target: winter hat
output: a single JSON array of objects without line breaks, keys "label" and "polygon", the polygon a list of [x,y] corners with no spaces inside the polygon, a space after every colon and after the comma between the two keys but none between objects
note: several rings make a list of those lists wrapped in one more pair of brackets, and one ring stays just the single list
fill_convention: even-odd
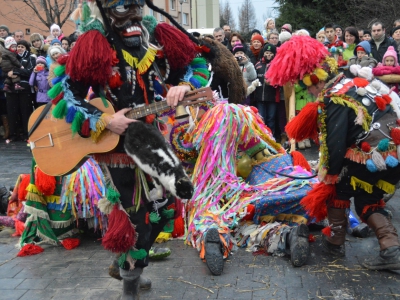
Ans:
[{"label": "winter hat", "polygon": [[290,33],[291,35],[292,31],[292,26],[289,24],[285,24],[280,28],[283,29]]},{"label": "winter hat", "polygon": [[371,47],[369,41],[364,41],[360,42],[354,50],[354,55],[357,56],[357,49],[359,49],[359,47],[362,47],[364,52],[369,56],[371,51]]},{"label": "winter hat", "polygon": [[50,31],[51,36],[52,34],[53,29],[58,29],[60,32],[61,35],[61,29],[59,25],[55,24],[53,24],[52,26],[51,24]]},{"label": "winter hat", "polygon": [[264,44],[263,53],[266,53],[264,52],[269,51],[273,53],[275,56],[276,52],[276,47],[274,45],[270,44],[266,44],[265,46]]},{"label": "winter hat", "polygon": [[254,40],[259,40],[257,41],[261,42],[262,45],[264,45],[264,38],[259,34],[255,34],[251,39],[252,43]]},{"label": "winter hat", "polygon": [[17,44],[14,38],[12,37],[7,37],[5,40],[4,45],[5,43],[5,48],[8,49],[9,49],[11,45],[17,45]]},{"label": "winter hat", "polygon": [[65,50],[61,48],[63,47],[56,45],[52,45],[54,46],[50,46],[48,50],[48,53],[50,57],[54,54],[57,53],[64,54],[65,52]]},{"label": "winter hat", "polygon": [[30,44],[25,40],[21,40],[17,42],[17,46],[20,45],[22,45],[26,47],[26,51],[30,52],[31,48],[30,50]]},{"label": "winter hat", "polygon": [[41,56],[39,56],[36,60],[36,64],[37,64],[41,63],[45,65],[47,64],[46,59],[45,57]]},{"label": "winter hat", "polygon": [[30,41],[33,46],[33,42],[39,40],[43,42],[44,39],[42,35],[38,33],[32,33],[30,36]]},{"label": "winter hat", "polygon": [[385,58],[390,56],[394,58],[395,62],[395,66],[398,66],[398,62],[397,53],[394,48],[393,46],[389,46],[387,51],[385,53],[383,57],[382,61],[384,64]]},{"label": "winter hat", "polygon": [[395,27],[391,30],[390,35],[391,36],[393,36],[394,32],[398,30],[400,30],[400,26],[396,26],[398,27]]},{"label": "winter hat", "polygon": [[53,39],[50,43],[51,47],[52,46],[56,43],[61,44],[60,40],[59,40],[57,38]]},{"label": "winter hat", "polygon": [[267,28],[267,26],[270,20],[271,22],[271,20],[274,21],[274,19],[272,18],[267,18],[264,23],[264,28]]},{"label": "winter hat", "polygon": [[237,42],[234,46],[232,51],[233,51],[234,54],[238,52],[239,51],[245,52],[244,46],[239,42]]},{"label": "winter hat", "polygon": [[0,29],[2,29],[6,31],[7,31],[8,35],[10,33],[9,28],[5,25],[0,25]]},{"label": "winter hat", "polygon": [[367,34],[371,36],[372,36],[371,32],[368,30],[364,30],[364,35]]},{"label": "winter hat", "polygon": [[256,33],[260,35],[261,35],[261,33],[258,29],[254,29],[251,31],[251,35],[254,35],[252,34]]},{"label": "winter hat", "polygon": [[291,36],[292,36],[291,33],[283,31],[283,33],[282,31],[279,35],[279,40],[281,43],[281,44],[289,40],[290,40]]}]

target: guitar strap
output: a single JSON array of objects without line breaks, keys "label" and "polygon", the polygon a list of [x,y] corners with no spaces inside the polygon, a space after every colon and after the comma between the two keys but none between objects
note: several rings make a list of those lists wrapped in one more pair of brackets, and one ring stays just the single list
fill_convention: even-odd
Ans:
[{"label": "guitar strap", "polygon": [[168,87],[167,87],[163,77],[161,74],[160,70],[158,66],[154,60],[152,64],[156,73],[157,73],[157,75],[160,79],[162,83],[163,86],[168,93]]},{"label": "guitar strap", "polygon": [[44,108],[30,129],[28,133],[28,137],[32,136],[31,135],[36,129],[47,114],[50,109],[52,105],[52,103],[53,102],[49,101]]}]

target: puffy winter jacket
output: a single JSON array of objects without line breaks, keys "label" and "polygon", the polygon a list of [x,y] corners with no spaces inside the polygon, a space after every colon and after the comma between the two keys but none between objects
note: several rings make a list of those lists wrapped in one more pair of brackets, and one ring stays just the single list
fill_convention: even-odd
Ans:
[{"label": "puffy winter jacket", "polygon": [[38,103],[46,103],[50,101],[50,99],[47,94],[47,92],[50,88],[50,86],[47,79],[49,72],[49,71],[45,69],[45,70],[38,72],[39,73],[32,72],[29,82],[30,86],[35,87],[37,87],[37,94],[36,99]]}]

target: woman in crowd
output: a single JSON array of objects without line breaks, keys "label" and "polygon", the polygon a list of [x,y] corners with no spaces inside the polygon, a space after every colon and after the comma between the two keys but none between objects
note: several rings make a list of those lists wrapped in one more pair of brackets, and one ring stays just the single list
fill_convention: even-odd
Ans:
[{"label": "woman in crowd", "polygon": [[325,42],[326,38],[325,32],[324,30],[320,30],[316,35],[316,39],[321,43],[323,44]]},{"label": "woman in crowd", "polygon": [[57,77],[56,76],[54,73],[54,69],[59,65],[57,62],[57,60],[61,55],[66,53],[62,47],[58,45],[50,46],[50,47],[48,51],[48,57],[50,61],[49,67],[48,82],[51,88],[53,85],[53,83],[52,80]]},{"label": "woman in crowd", "polygon": [[[6,95],[7,101],[7,108],[9,123],[10,135],[6,142],[9,143],[16,140],[28,140],[28,123],[29,117],[33,109],[35,99],[29,84],[29,80],[36,63],[35,57],[31,55],[30,46],[26,40],[17,41],[17,58],[24,68],[16,68],[8,73],[9,77],[18,76],[21,78],[20,85],[25,89],[17,91],[13,89]],[[22,134],[18,131],[22,129]]]},{"label": "woman in crowd", "polygon": [[45,44],[44,39],[42,35],[38,33],[32,33],[30,37],[31,47],[31,54],[37,56],[35,57],[44,56],[44,57],[47,55],[47,51],[49,47],[49,45]]},{"label": "woman in crowd", "polygon": [[343,59],[347,61],[354,55],[354,50],[356,46],[360,43],[358,31],[355,27],[347,27],[345,30],[345,42],[347,43],[347,47],[343,52]]},{"label": "woman in crowd", "polygon": [[67,37],[63,37],[61,40],[61,47],[67,52],[69,52],[69,46],[70,42],[68,38]]},{"label": "woman in crowd", "polygon": [[251,52],[249,56],[251,62],[254,66],[257,63],[262,56],[260,57],[260,53],[264,45],[264,40],[262,36],[258,34],[254,34],[251,39],[251,43],[250,50]]},{"label": "woman in crowd", "polygon": [[245,50],[246,55],[249,55],[250,50],[246,43],[244,39],[239,33],[235,32],[236,33],[232,33],[227,46],[229,50],[233,53],[233,48],[238,42],[242,44]]}]

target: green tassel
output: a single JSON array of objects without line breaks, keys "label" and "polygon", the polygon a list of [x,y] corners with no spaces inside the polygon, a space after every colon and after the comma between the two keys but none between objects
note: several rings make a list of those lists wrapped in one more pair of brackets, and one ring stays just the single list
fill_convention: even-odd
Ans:
[{"label": "green tassel", "polygon": [[61,65],[57,66],[54,70],[54,74],[58,77],[59,77],[65,74],[65,70],[66,66],[64,65]]},{"label": "green tassel", "polygon": [[106,197],[111,203],[115,204],[119,202],[120,194],[115,190],[111,188],[108,188],[107,190]]},{"label": "green tassel", "polygon": [[56,96],[58,96],[62,91],[62,87],[61,82],[59,82],[53,86],[47,93],[48,96],[52,99],[56,98]]},{"label": "green tassel", "polygon": [[151,223],[159,224],[157,223],[159,222],[161,218],[157,213],[153,212],[151,212],[149,216],[149,219]]},{"label": "green tassel", "polygon": [[83,123],[85,119],[84,114],[78,111],[75,115],[71,126],[71,130],[73,134],[76,133],[80,131]]},{"label": "green tassel", "polygon": [[175,211],[174,209],[168,209],[170,210],[165,209],[162,211],[162,215],[168,219],[170,219],[174,217]]},{"label": "green tassel", "polygon": [[82,18],[81,16],[82,23],[86,23],[90,17],[91,13],[91,11],[86,1],[85,1],[82,6]]},{"label": "green tassel", "polygon": [[205,87],[208,83],[208,81],[202,77],[197,75],[192,76],[197,79],[200,83],[202,87]]},{"label": "green tassel", "polygon": [[66,100],[63,99],[59,101],[52,111],[52,114],[54,118],[58,119],[62,119],[67,115],[68,107],[67,109],[67,104]]},{"label": "green tassel", "polygon": [[108,101],[107,101],[103,92],[101,90],[100,92],[100,97],[102,100],[104,107],[106,107],[106,109],[109,105],[108,106]]},{"label": "green tassel", "polygon": [[197,68],[193,70],[195,71],[193,72],[198,72],[203,74],[207,76],[208,78],[210,75],[210,73],[207,69],[203,68]]},{"label": "green tassel", "polygon": [[130,250],[129,253],[132,258],[136,260],[140,260],[146,258],[147,254],[147,252],[143,249],[139,249],[141,250]]},{"label": "green tassel", "polygon": [[118,264],[120,268],[124,268],[125,263],[127,254],[125,253],[121,254],[121,255],[118,260]]},{"label": "green tassel", "polygon": [[153,16],[149,15],[145,15],[142,20],[142,24],[145,26],[148,31],[150,36],[154,36],[154,32],[156,27],[158,23],[157,19]]},{"label": "green tassel", "polygon": [[197,57],[199,58],[194,58],[191,62],[190,64],[192,65],[195,64],[207,64],[207,62],[205,58],[203,57]]},{"label": "green tassel", "polygon": [[174,221],[176,220],[172,219],[168,221],[163,228],[163,230],[161,231],[168,233],[172,233],[174,228]]}]

